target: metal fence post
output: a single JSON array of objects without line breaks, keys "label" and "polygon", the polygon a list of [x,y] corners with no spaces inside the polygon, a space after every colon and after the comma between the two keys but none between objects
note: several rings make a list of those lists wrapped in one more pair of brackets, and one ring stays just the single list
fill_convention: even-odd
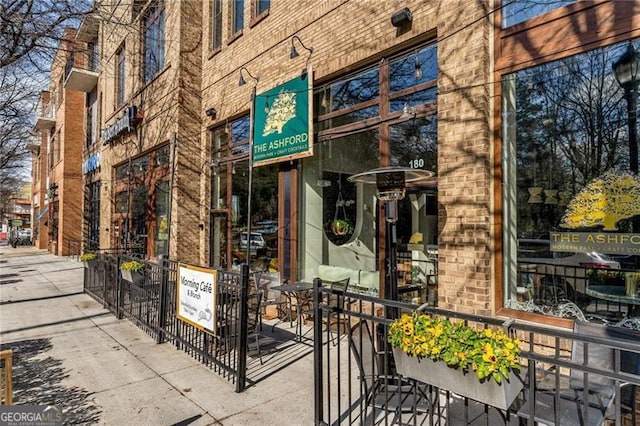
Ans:
[{"label": "metal fence post", "polygon": [[236,392],[243,392],[246,386],[246,374],[248,321],[248,300],[249,278],[249,267],[246,263],[241,266],[241,282],[240,295],[239,318],[238,325],[239,329],[237,333],[237,364],[238,368],[237,371]]},{"label": "metal fence post", "polygon": [[313,316],[314,320],[313,324],[314,330],[314,416],[316,425],[323,424],[323,377],[322,330],[322,325],[320,304],[322,300],[320,290],[322,286],[322,280],[316,277],[313,282],[314,295],[313,298]]},{"label": "metal fence post", "polygon": [[124,286],[122,283],[123,280],[122,275],[119,271],[120,271],[120,265],[122,260],[120,256],[118,256],[118,261],[117,263],[118,267],[116,277],[116,315],[118,319],[124,319]]},{"label": "metal fence post", "polygon": [[166,313],[168,301],[167,299],[168,295],[167,289],[168,285],[168,263],[163,255],[159,256],[160,272],[161,275],[160,280],[160,305],[158,310],[159,316],[158,320],[157,341],[158,344],[164,343],[165,339]]}]

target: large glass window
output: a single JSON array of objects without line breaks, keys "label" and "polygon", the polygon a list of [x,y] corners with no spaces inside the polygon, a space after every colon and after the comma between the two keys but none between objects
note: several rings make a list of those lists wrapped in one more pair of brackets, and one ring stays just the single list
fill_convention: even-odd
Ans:
[{"label": "large glass window", "polygon": [[253,0],[254,2],[254,16],[257,17],[265,13],[269,10],[270,6],[270,0]]},{"label": "large glass window", "polygon": [[113,239],[119,247],[127,251],[138,252],[150,258],[168,254],[169,222],[170,195],[169,188],[169,144],[115,167],[115,176],[114,197],[115,201],[112,227]]},{"label": "large glass window", "polygon": [[97,141],[99,132],[98,108],[97,95],[97,89],[94,88],[87,96],[86,100],[87,104],[86,111],[86,148],[88,148]]},{"label": "large glass window", "polygon": [[144,81],[147,82],[157,75],[164,67],[165,53],[164,48],[165,38],[164,34],[165,28],[165,18],[164,1],[158,1],[157,4],[152,5],[146,14],[143,21],[144,33],[144,69],[143,73]]},{"label": "large glass window", "polygon": [[505,305],[516,308],[554,314],[554,309],[566,302],[574,302],[587,316],[610,320],[621,316],[636,315],[637,292],[624,287],[638,269],[640,196],[640,181],[637,175],[637,155],[631,156],[630,146],[637,146],[637,92],[623,90],[614,75],[613,66],[629,44],[625,42],[513,73],[503,78],[503,141],[504,193]]},{"label": "large glass window", "polygon": [[211,48],[213,51],[217,50],[221,48],[222,38],[222,0],[211,0]]},{"label": "large glass window", "polygon": [[156,184],[155,193],[155,204],[154,208],[155,220],[154,222],[155,226],[155,255],[168,255],[169,220],[170,200],[169,185],[169,181],[161,181]]},{"label": "large glass window", "polygon": [[502,27],[505,28],[525,21],[532,18],[575,2],[577,0],[502,0],[503,5],[502,10]]},{"label": "large glass window", "polygon": [[244,0],[235,0],[231,2],[231,33],[232,37],[237,35],[241,33],[243,29],[244,25]]},{"label": "large glass window", "polygon": [[124,46],[121,46],[116,53],[116,82],[115,86],[116,90],[115,97],[115,104],[116,108],[124,104],[125,100],[125,83],[126,79],[125,66],[125,50]]},{"label": "large glass window", "polygon": [[[377,294],[380,289],[379,261],[383,254],[380,250],[382,235],[379,231],[378,203],[375,194],[375,185],[354,184],[347,179],[352,175],[385,165],[403,166],[437,171],[437,115],[436,111],[437,47],[431,43],[325,85],[315,91],[314,104],[318,119],[314,156],[303,160],[302,176],[300,185],[299,276],[307,281],[319,276],[328,280],[350,277],[349,289]],[[410,269],[422,271],[422,276],[416,272],[413,283],[409,278],[400,280],[402,286],[415,285],[417,297],[426,296],[428,284],[435,285],[435,258],[437,250],[437,189],[433,180],[412,188],[399,206],[398,237],[400,256]]]},{"label": "large glass window", "polygon": [[88,184],[85,190],[85,219],[86,231],[84,243],[86,250],[95,250],[99,249],[100,243],[99,230],[100,232],[100,181],[96,181]]},{"label": "large glass window", "polygon": [[248,210],[249,184],[249,117],[244,116],[230,122],[227,126],[215,129],[211,133],[212,157],[212,192],[210,248],[210,262],[212,266],[227,268],[236,268],[250,256],[252,271],[278,271],[277,251],[279,226],[278,221],[278,165],[261,166],[252,169],[251,200],[251,217],[249,223]]}]

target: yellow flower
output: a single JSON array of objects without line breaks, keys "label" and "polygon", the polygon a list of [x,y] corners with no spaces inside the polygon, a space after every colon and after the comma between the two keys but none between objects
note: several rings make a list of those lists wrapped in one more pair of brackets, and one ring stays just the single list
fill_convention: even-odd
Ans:
[{"label": "yellow flower", "polygon": [[400,349],[411,356],[422,358],[429,358],[435,361],[445,360],[450,366],[454,366],[460,369],[472,370],[483,379],[491,380],[496,374],[507,378],[509,370],[520,370],[520,341],[512,338],[501,329],[477,328],[467,325],[463,322],[451,320],[420,313],[409,315],[405,314],[391,324],[389,331],[389,341],[393,347]]}]

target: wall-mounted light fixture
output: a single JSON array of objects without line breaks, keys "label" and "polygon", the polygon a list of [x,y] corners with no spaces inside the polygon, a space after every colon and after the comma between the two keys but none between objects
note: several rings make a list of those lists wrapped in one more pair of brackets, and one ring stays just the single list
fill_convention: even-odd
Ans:
[{"label": "wall-mounted light fixture", "polygon": [[291,40],[290,60],[291,59],[293,59],[299,56],[299,54],[296,49],[293,41],[297,39],[301,46],[308,51],[310,55],[313,53],[313,48],[307,47],[304,44],[299,37],[300,36],[294,35]]},{"label": "wall-mounted light fixture", "polygon": [[214,119],[215,119],[217,114],[217,110],[214,108],[208,108],[206,111],[206,115],[211,118]]},{"label": "wall-mounted light fixture", "polygon": [[309,62],[311,55],[314,51],[312,47],[306,47],[298,35],[294,35],[291,40],[290,60],[296,58],[300,55],[296,50],[294,40],[297,39],[300,45],[309,52],[306,63],[305,67],[301,70],[301,78],[304,80],[307,76],[307,70]]},{"label": "wall-mounted light fixture", "polygon": [[412,22],[412,14],[408,7],[399,10],[393,13],[391,18],[391,22],[394,27],[402,27],[406,26]]},{"label": "wall-mounted light fixture", "polygon": [[241,67],[240,70],[240,74],[238,84],[238,86],[242,86],[246,84],[246,82],[244,78],[243,77],[243,73],[241,72],[245,71],[248,76],[253,79],[256,83],[257,84],[259,80],[259,78],[254,76],[250,73],[246,67]]}]

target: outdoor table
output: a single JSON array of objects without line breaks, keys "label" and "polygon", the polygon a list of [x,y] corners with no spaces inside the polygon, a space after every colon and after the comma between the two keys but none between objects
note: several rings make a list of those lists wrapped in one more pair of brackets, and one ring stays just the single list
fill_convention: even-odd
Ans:
[{"label": "outdoor table", "polygon": [[302,327],[301,314],[300,316],[303,301],[308,300],[308,292],[313,289],[313,283],[309,282],[295,282],[293,283],[272,287],[273,290],[282,292],[287,298],[289,302],[289,306],[291,306],[293,296],[295,296],[297,309],[296,314],[297,315],[296,319],[297,323],[296,328],[296,334],[300,341],[302,340]]},{"label": "outdoor table", "polygon": [[626,288],[623,286],[594,285],[592,286],[588,286],[586,290],[586,294],[594,298],[627,305],[627,316],[634,316],[638,306],[640,303],[640,297],[636,294],[630,296],[626,294]]}]

